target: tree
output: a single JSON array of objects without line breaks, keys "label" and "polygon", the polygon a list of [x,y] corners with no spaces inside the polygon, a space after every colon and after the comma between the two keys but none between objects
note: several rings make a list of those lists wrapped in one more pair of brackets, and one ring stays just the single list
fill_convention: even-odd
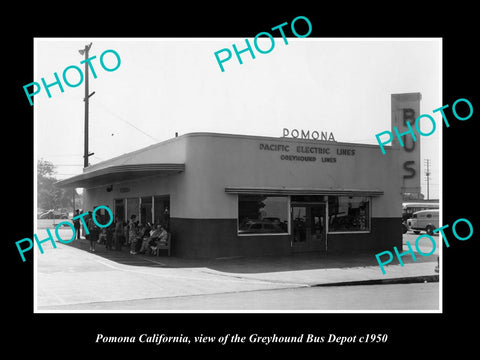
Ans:
[{"label": "tree", "polygon": [[48,209],[73,208],[73,199],[71,191],[67,191],[64,189],[59,188],[54,185],[58,180],[54,176],[55,172],[55,168],[54,164],[46,160],[40,159],[37,162],[37,207],[44,209]]}]

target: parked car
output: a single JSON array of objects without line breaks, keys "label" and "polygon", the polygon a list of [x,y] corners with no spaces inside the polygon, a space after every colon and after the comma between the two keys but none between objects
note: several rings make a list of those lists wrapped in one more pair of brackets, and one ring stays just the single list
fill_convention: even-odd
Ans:
[{"label": "parked car", "polygon": [[434,230],[439,227],[439,209],[431,209],[429,210],[424,210],[413,213],[412,218],[408,219],[409,227],[413,230],[415,234],[419,234],[422,231],[426,231],[428,235],[432,235]]},{"label": "parked car", "polygon": [[288,228],[288,224],[286,221],[282,222],[279,217],[264,217],[263,220],[266,221],[272,222],[274,224],[278,226],[282,229],[283,232],[287,232]]},{"label": "parked car", "polygon": [[281,233],[285,232],[280,226],[271,221],[249,220],[239,226],[239,234],[256,233]]},{"label": "parked car", "polygon": [[50,209],[38,215],[38,219],[67,219],[68,217],[68,212],[62,211],[60,210]]}]

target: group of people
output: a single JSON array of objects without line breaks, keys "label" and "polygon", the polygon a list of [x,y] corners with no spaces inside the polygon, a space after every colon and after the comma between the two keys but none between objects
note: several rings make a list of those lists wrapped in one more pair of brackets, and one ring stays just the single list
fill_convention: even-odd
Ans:
[{"label": "group of people", "polygon": [[130,243],[130,254],[138,254],[136,253],[144,254],[146,253],[156,255],[158,250],[158,247],[162,245],[166,245],[168,240],[168,233],[164,226],[160,224],[152,227],[149,223],[145,224],[140,224],[136,220],[136,215],[132,215],[126,228],[127,244]]},{"label": "group of people", "polygon": [[[92,217],[92,211],[85,218],[89,234],[83,228],[83,233],[85,237],[90,243],[90,251],[95,252],[96,244],[104,244],[107,250],[114,250],[121,251],[122,246],[130,246],[130,254],[147,254],[156,255],[159,246],[167,244],[168,238],[168,233],[166,228],[162,224],[152,225],[150,223],[144,224],[140,224],[136,219],[136,215],[131,215],[128,224],[117,216],[113,222],[107,228],[101,228],[96,225]],[[74,224],[78,240],[80,237],[80,219],[75,219]]]}]

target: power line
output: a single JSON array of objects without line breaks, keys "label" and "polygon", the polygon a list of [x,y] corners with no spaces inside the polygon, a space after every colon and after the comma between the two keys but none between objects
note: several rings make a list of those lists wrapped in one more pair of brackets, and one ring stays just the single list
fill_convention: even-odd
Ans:
[{"label": "power line", "polygon": [[75,157],[80,155],[84,155],[79,153],[75,154],[67,154],[63,153],[61,154],[43,154],[43,156],[48,157]]},{"label": "power line", "polygon": [[144,131],[123,118],[119,115],[115,113],[109,109],[101,102],[100,103],[97,99],[98,104],[100,105],[108,112],[113,116],[124,122],[132,127],[146,136],[150,138],[156,142],[158,142],[161,140],[157,139]]}]

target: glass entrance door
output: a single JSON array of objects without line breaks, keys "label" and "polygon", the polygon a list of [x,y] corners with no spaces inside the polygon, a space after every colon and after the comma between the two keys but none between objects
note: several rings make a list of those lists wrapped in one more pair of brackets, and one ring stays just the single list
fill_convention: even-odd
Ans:
[{"label": "glass entrance door", "polygon": [[326,251],[326,203],[317,203],[315,204],[292,204],[291,209],[292,239],[292,246],[294,250],[299,252],[306,251]]},{"label": "glass entrance door", "polygon": [[300,246],[307,241],[307,206],[292,206],[291,208],[292,218],[291,225],[292,223],[293,244]]}]

